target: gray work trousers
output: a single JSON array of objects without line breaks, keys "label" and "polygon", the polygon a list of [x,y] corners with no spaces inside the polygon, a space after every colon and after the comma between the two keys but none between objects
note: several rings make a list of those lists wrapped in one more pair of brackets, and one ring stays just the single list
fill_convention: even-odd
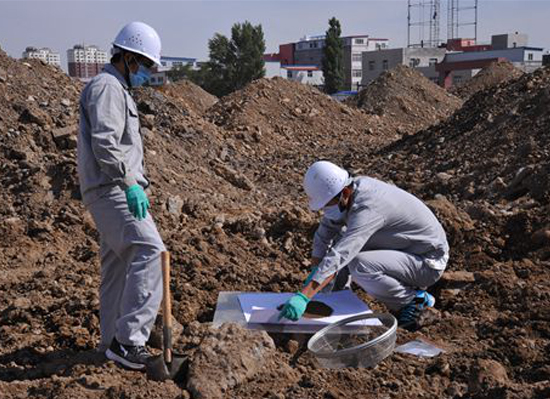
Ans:
[{"label": "gray work trousers", "polygon": [[391,310],[398,310],[412,301],[416,294],[416,289],[425,289],[438,281],[445,270],[435,270],[425,264],[422,257],[404,252],[392,250],[373,250],[362,252],[348,264],[353,281],[363,288],[367,293],[386,305]]},{"label": "gray work trousers", "polygon": [[94,220],[100,236],[101,275],[100,296],[100,319],[101,341],[98,351],[106,351],[114,336],[121,343],[127,345],[144,345],[148,339],[162,300],[162,288],[160,254],[166,249],[149,212],[144,220],[138,221],[129,211],[125,194],[120,188],[115,187],[109,192],[90,204],[88,208]]}]

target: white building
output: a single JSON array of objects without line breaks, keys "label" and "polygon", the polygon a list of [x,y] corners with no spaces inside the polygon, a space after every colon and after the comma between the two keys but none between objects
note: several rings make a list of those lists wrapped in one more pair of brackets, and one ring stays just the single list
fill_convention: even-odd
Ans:
[{"label": "white building", "polygon": [[60,58],[60,54],[52,51],[50,48],[40,48],[40,49],[33,47],[27,47],[22,54],[23,59],[39,59],[43,61],[48,64],[53,65],[60,67],[61,60]]},{"label": "white building", "polygon": [[164,84],[169,83],[169,79],[166,73],[167,72],[175,68],[186,66],[189,66],[196,70],[197,66],[197,62],[196,58],[181,57],[161,56],[161,66],[156,68],[156,71],[152,74],[150,79],[149,84],[153,86],[160,86]]},{"label": "white building", "polygon": [[101,72],[105,64],[109,62],[109,57],[107,52],[100,49],[96,46],[76,45],[71,49],[67,50],[67,56],[69,76],[79,78],[83,80],[88,80]]},{"label": "white building", "polygon": [[320,86],[324,84],[323,72],[317,66],[295,65],[289,65],[280,67],[281,74],[280,76],[286,79],[309,85]]},{"label": "white building", "polygon": [[[362,53],[366,51],[371,51],[389,48],[389,39],[376,38],[372,38],[367,35],[342,36],[343,47],[344,87],[348,90],[357,90],[362,83],[363,65]],[[325,35],[307,36],[303,38],[298,42],[294,44],[294,52],[293,63],[296,65],[315,65],[321,68],[324,55],[325,39]]]}]

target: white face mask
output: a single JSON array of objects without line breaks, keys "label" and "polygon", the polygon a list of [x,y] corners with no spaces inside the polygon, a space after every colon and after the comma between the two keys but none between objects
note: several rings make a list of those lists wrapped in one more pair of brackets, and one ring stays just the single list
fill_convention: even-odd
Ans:
[{"label": "white face mask", "polygon": [[333,221],[338,222],[343,220],[345,216],[345,210],[344,212],[340,211],[339,205],[337,204],[336,204],[331,206],[327,206],[323,208],[323,212],[325,217]]}]

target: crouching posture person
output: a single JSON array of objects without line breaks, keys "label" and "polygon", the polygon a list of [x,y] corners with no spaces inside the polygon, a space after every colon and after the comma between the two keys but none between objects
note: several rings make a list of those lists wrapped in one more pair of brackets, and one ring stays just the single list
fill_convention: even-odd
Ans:
[{"label": "crouching posture person", "polygon": [[113,57],[102,73],[93,78],[83,90],[80,103],[80,131],[78,139],[78,171],[83,201],[93,218],[100,235],[101,276],[100,295],[100,318],[101,340],[99,350],[104,352],[108,358],[132,369],[143,369],[150,355],[145,346],[158,311],[162,297],[160,255],[165,248],[148,209],[150,205],[145,190],[150,185],[143,167],[143,145],[136,105],[129,90],[145,82],[154,64],[160,65],[161,41],[153,28],[141,22],[132,22],[123,28],[114,41]]},{"label": "crouching posture person", "polygon": [[329,162],[319,160],[309,168],[304,178],[304,187],[309,199],[309,208],[314,211],[323,210],[323,217],[314,237],[312,260],[313,268],[302,289],[287,302],[281,311],[280,316],[291,320],[298,320],[303,314],[309,301],[314,295],[332,282],[347,269],[352,279],[370,295],[386,305],[397,317],[400,326],[413,330],[419,327],[418,320],[423,310],[436,304],[434,297],[424,290],[439,280],[447,265],[449,248],[444,230],[434,215],[424,203],[411,194],[394,186],[372,178],[362,176],[352,178],[347,171]]}]

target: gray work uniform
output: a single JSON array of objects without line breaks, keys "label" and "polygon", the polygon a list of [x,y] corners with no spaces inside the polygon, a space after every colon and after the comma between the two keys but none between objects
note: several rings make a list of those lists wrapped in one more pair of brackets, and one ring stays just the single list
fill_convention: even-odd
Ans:
[{"label": "gray work uniform", "polygon": [[411,194],[394,186],[369,177],[353,178],[352,206],[346,211],[341,221],[332,221],[324,216],[315,234],[312,257],[322,258],[313,280],[319,283],[347,266],[353,280],[369,294],[384,303],[392,310],[398,310],[410,302],[416,294],[416,289],[431,286],[440,278],[447,264],[449,248],[444,230],[434,215],[424,203]]},{"label": "gray work uniform", "polygon": [[83,202],[92,215],[100,235],[101,276],[100,295],[100,317],[101,339],[99,350],[106,350],[115,336],[120,343],[127,345],[144,345],[148,338],[159,308],[162,296],[160,253],[166,249],[149,212],[144,220],[138,221],[129,210],[124,190],[137,183],[146,188],[149,184],[144,174],[142,141],[136,104],[130,94],[125,79],[110,63],[102,73],[92,79],[83,90],[80,102],[80,131],[78,139],[78,172]]}]

